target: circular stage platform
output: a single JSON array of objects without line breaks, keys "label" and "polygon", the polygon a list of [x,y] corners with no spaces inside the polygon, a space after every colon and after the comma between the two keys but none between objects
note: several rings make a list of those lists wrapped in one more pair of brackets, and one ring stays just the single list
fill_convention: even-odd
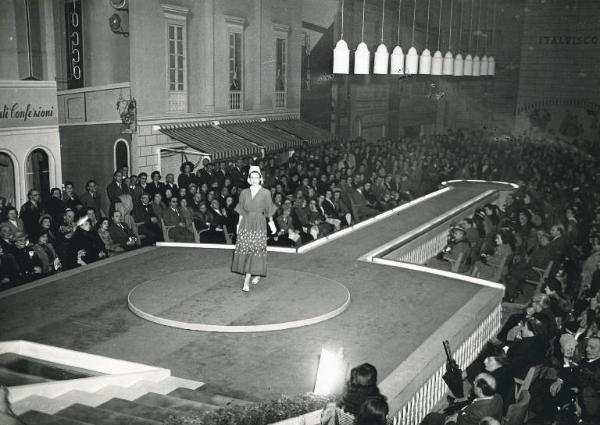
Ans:
[{"label": "circular stage platform", "polygon": [[243,276],[219,269],[188,270],[157,277],[135,287],[128,295],[128,304],[131,311],[142,318],[162,325],[191,330],[214,332],[259,332],[289,329],[318,323],[334,317],[346,310],[350,302],[350,294],[346,287],[340,283],[311,273],[269,268],[267,277],[261,279],[257,285],[251,285],[250,293],[241,291]]}]

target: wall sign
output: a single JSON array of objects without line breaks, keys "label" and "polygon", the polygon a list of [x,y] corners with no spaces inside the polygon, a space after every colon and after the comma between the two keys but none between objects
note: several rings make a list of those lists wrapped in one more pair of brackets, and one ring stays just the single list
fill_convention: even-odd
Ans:
[{"label": "wall sign", "polygon": [[0,119],[9,119],[20,120],[24,122],[28,120],[40,118],[51,118],[55,117],[54,105],[49,107],[36,105],[30,103],[26,104],[21,104],[17,102],[0,105]]},{"label": "wall sign", "polygon": [[570,35],[544,35],[538,37],[538,44],[543,45],[597,45],[599,42],[599,37],[595,35],[580,35],[576,36]]},{"label": "wall sign", "polygon": [[66,41],[67,63],[67,81],[68,89],[82,88],[84,84],[83,75],[83,37],[81,7],[81,0],[69,0],[65,2]]}]

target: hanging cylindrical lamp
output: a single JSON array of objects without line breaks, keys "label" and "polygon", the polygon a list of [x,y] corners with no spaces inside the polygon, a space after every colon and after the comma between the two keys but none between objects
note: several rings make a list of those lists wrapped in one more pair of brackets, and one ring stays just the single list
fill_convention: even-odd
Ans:
[{"label": "hanging cylindrical lamp", "polygon": [[465,58],[464,65],[464,76],[473,76],[473,59],[470,53],[471,51],[471,45],[472,31],[473,27],[472,26],[473,14],[474,0],[471,0],[470,23],[469,35],[468,46],[468,52]]},{"label": "hanging cylindrical lamp", "polygon": [[481,65],[481,61],[479,55],[478,56],[479,50],[479,39],[481,34],[480,29],[480,20],[481,4],[481,0],[479,0],[478,17],[477,24],[477,28],[476,35],[477,33],[475,55],[473,58],[473,76],[476,77],[480,76]]},{"label": "hanging cylindrical lamp", "polygon": [[361,41],[357,47],[355,53],[354,74],[369,74],[370,60],[370,52],[365,42],[364,44],[364,28],[365,6],[365,0],[363,0],[362,18]]},{"label": "hanging cylindrical lamp", "polygon": [[[496,0],[494,0],[493,15],[492,23],[491,36],[490,44],[492,49],[493,49],[494,35],[495,28],[496,10]],[[495,62],[494,57],[490,55],[488,59],[488,75],[490,76],[494,76],[495,74]]]},{"label": "hanging cylindrical lamp", "polygon": [[382,10],[381,38],[381,42],[377,49],[375,53],[374,66],[373,74],[388,74],[389,57],[389,53],[387,48],[383,41],[384,28],[385,10],[385,0],[381,0],[383,1]]},{"label": "hanging cylindrical lamp", "polygon": [[431,74],[432,59],[430,50],[428,48],[429,28],[430,6],[430,0],[428,0],[427,11],[426,32],[425,47],[420,56],[419,61],[419,74],[426,75]]},{"label": "hanging cylindrical lamp", "polygon": [[462,28],[463,12],[463,8],[464,0],[460,0],[461,4],[460,12],[459,29],[459,40],[457,50],[459,50],[454,59],[453,70],[453,76],[464,76],[464,61],[463,57],[460,52],[462,49]]},{"label": "hanging cylindrical lamp", "polygon": [[433,56],[431,74],[434,75],[442,75],[443,59],[442,54],[440,50],[441,28],[442,12],[442,0],[440,0],[439,22],[438,23],[438,44],[437,49]]},{"label": "hanging cylindrical lamp", "polygon": [[398,14],[397,37],[397,45],[393,50],[390,59],[390,74],[397,75],[404,75],[404,54],[400,45],[400,34],[401,12],[402,0],[399,1]]},{"label": "hanging cylindrical lamp", "polygon": [[417,0],[414,0],[413,18],[412,27],[412,35],[411,46],[407,53],[406,57],[405,66],[405,73],[408,75],[413,75],[418,73],[419,56],[415,47],[414,46],[415,21],[416,17],[416,6]]},{"label": "hanging cylindrical lamp", "polygon": [[481,76],[488,76],[488,67],[489,65],[487,53],[488,46],[489,30],[489,1],[486,10],[486,16],[485,29],[486,27],[485,36],[485,41],[484,54],[481,60],[481,70],[480,72]]},{"label": "hanging cylindrical lamp", "polygon": [[454,58],[451,51],[452,29],[453,5],[453,0],[451,0],[450,13],[449,41],[448,42],[448,50],[444,56],[442,74],[445,75],[452,75],[453,73]]},{"label": "hanging cylindrical lamp", "polygon": [[333,74],[348,74],[349,72],[350,52],[347,44],[343,38],[343,28],[344,20],[343,22],[344,12],[344,0],[342,0],[341,11],[341,29],[340,40],[336,44],[334,51],[333,66]]}]

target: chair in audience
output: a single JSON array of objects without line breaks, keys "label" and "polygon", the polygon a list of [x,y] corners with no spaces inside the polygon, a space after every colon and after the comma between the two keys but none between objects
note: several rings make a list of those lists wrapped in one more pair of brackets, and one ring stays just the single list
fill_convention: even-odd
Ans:
[{"label": "chair in audience", "polygon": [[233,233],[230,233],[226,225],[227,224],[223,224],[223,229],[226,242],[227,245],[233,245],[232,238]]},{"label": "chair in audience", "polygon": [[464,254],[460,253],[456,259],[451,259],[447,258],[447,260],[451,265],[451,271],[458,274],[461,268],[466,259]]},{"label": "chair in audience", "polygon": [[543,285],[548,278],[552,269],[553,265],[553,261],[550,261],[545,269],[534,267],[531,269],[538,274],[538,279],[527,279],[526,282],[527,283],[535,285],[536,287],[534,294],[539,294],[541,291]]},{"label": "chair in audience", "polygon": [[161,217],[161,225],[163,233],[163,237],[165,242],[173,242],[169,237],[169,230],[175,227],[176,226],[166,226],[163,219]]},{"label": "chair in audience", "polygon": [[533,365],[528,371],[524,379],[515,378],[517,377],[513,378],[515,383],[515,400],[519,400],[520,396],[523,391],[528,391],[531,384],[534,380],[539,372],[539,368]]},{"label": "chair in audience", "polygon": [[200,237],[195,225],[193,221],[193,219],[191,223],[192,231],[194,236],[194,240],[196,243],[200,243]]},{"label": "chair in audience", "polygon": [[519,396],[515,403],[511,404],[508,408],[506,415],[503,421],[503,425],[523,425],[525,421],[528,411],[530,400],[530,395],[529,391],[525,389],[521,389]]}]

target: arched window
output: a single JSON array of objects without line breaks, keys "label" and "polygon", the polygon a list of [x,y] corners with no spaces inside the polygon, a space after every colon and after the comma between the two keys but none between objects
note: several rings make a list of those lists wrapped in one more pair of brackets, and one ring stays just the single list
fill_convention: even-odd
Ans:
[{"label": "arched window", "polygon": [[49,160],[48,155],[43,149],[35,149],[28,156],[26,164],[26,169],[27,191],[34,189],[39,190],[42,196],[42,200],[44,201],[48,198],[50,189],[49,168]]},{"label": "arched window", "polygon": [[0,152],[0,197],[6,198],[8,203],[12,205],[16,205],[15,171],[13,162],[10,156],[6,153]]},{"label": "arched window", "polygon": [[115,142],[114,149],[114,170],[119,170],[124,167],[128,167],[128,169],[131,169],[130,164],[129,149],[129,145],[125,139],[119,139]]}]

